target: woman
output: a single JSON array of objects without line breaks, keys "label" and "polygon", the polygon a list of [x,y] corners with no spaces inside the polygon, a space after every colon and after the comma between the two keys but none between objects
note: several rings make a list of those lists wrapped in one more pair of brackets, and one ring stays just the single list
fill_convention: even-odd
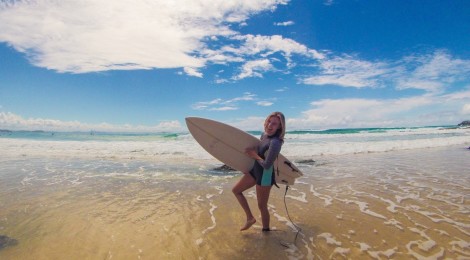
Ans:
[{"label": "woman", "polygon": [[252,225],[256,223],[256,219],[253,215],[243,192],[256,185],[256,190],[258,205],[261,214],[263,231],[270,231],[270,217],[268,209],[268,200],[272,186],[275,182],[274,175],[274,169],[273,164],[279,153],[284,140],[285,130],[285,116],[280,112],[274,112],[267,117],[264,123],[264,132],[261,137],[261,141],[257,148],[246,148],[246,154],[255,160],[254,166],[249,172],[245,172],[243,176],[232,190],[246,214],[246,222],[241,231],[249,229]]}]

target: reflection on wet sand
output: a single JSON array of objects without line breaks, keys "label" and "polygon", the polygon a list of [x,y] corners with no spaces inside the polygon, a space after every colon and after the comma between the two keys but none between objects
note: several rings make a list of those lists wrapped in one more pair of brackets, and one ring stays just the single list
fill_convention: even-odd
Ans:
[{"label": "reflection on wet sand", "polygon": [[[16,244],[0,248],[0,259],[58,259],[62,258],[123,259],[361,259],[470,259],[470,185],[468,151],[453,147],[435,149],[314,158],[314,163],[299,164],[305,174],[287,193],[286,201],[291,218],[302,230],[294,244],[296,229],[289,221],[284,204],[284,186],[279,190],[274,188],[269,204],[272,217],[272,232],[261,232],[261,226],[255,224],[250,230],[243,232],[237,231],[245,218],[231,192],[231,188],[240,175],[236,173],[217,174],[193,165],[179,167],[140,162],[70,159],[62,161],[45,158],[23,158],[1,162],[0,233],[16,240]],[[255,193],[251,190],[246,196],[257,216]]]}]

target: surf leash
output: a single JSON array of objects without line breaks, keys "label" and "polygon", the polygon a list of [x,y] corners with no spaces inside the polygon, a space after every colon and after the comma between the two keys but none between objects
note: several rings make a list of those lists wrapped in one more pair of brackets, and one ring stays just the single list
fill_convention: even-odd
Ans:
[{"label": "surf leash", "polygon": [[[284,196],[284,203],[286,211],[288,218],[292,225],[296,229],[296,233],[295,237],[293,241],[294,246],[295,245],[298,237],[301,232],[302,229],[296,224],[293,221],[290,216],[287,205],[286,198],[289,187],[290,186],[286,185],[286,188]],[[289,248],[289,245],[280,241],[281,245],[282,245],[285,247]]]},{"label": "surf leash", "polygon": [[[297,225],[293,222],[291,218],[288,210],[286,198],[289,187],[290,186],[286,183],[283,183],[286,185],[286,189],[285,191],[283,201],[284,199],[284,204],[285,208],[288,218],[292,225],[296,229],[296,233],[293,243],[295,246],[298,237],[302,229]],[[289,244],[282,241],[279,241],[279,243],[283,246],[287,248],[290,248]],[[297,171],[296,169],[292,167],[291,163],[287,161],[285,161],[284,164],[288,165],[292,170]],[[278,157],[277,155],[276,164],[277,172],[279,172],[279,162]],[[277,185],[275,186],[279,188],[279,186]]]}]

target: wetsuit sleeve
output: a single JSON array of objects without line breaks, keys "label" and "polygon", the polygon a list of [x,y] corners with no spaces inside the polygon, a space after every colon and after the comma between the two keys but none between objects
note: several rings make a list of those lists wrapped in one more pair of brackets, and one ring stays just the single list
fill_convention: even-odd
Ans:
[{"label": "wetsuit sleeve", "polygon": [[278,139],[272,139],[270,142],[269,148],[267,152],[267,154],[264,160],[258,160],[258,163],[265,169],[269,169],[273,164],[281,150],[282,142]]}]

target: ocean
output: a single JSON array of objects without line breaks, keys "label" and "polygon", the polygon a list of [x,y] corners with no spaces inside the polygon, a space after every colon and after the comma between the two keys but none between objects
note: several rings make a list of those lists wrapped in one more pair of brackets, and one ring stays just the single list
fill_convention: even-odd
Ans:
[{"label": "ocean", "polygon": [[[305,173],[289,190],[273,188],[269,204],[273,232],[262,233],[254,189],[245,193],[259,222],[247,231],[238,231],[246,219],[230,189],[240,177],[240,172],[218,169],[222,164],[205,152],[188,133],[135,133],[0,131],[0,259],[283,259],[470,259],[470,129],[445,126],[435,127],[340,129],[288,132],[281,152],[298,166]],[[258,137],[261,132],[249,132]]]},{"label": "ocean", "polygon": [[[56,132],[34,131],[7,131],[3,130],[0,134],[0,140],[11,149],[13,154],[24,152],[31,154],[51,154],[65,156],[82,156],[94,158],[104,158],[108,157],[126,159],[161,159],[170,160],[174,158],[191,160],[208,159],[212,158],[204,150],[197,145],[189,133],[117,133],[93,132]],[[437,127],[388,128],[334,129],[310,131],[292,131],[287,133],[286,138],[287,145],[282,148],[282,152],[285,156],[298,158],[310,158],[321,155],[336,155],[366,153],[413,149],[440,147],[469,143],[469,128],[462,128],[447,126],[439,126]],[[255,136],[260,136],[262,132],[250,131]],[[21,146],[21,149],[16,149],[15,146]],[[42,149],[45,145],[48,149]]]}]

